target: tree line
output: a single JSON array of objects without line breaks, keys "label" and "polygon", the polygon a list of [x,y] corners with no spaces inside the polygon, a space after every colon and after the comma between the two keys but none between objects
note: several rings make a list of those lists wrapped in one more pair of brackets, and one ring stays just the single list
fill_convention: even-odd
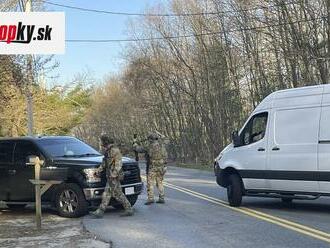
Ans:
[{"label": "tree line", "polygon": [[74,80],[74,84],[69,87],[63,86],[49,89],[42,84],[38,78],[43,75],[40,71],[46,61],[36,59],[34,65],[34,82],[31,86],[27,82],[26,61],[23,57],[17,56],[0,56],[0,136],[5,136],[14,137],[27,135],[27,107],[26,98],[28,90],[32,92],[34,109],[34,133],[38,135],[58,135],[69,134],[73,128],[80,123],[85,114],[85,112],[90,105],[90,100],[91,88],[86,86],[85,81],[83,77],[78,77]]},{"label": "tree line", "polygon": [[118,76],[110,78],[89,92],[89,105],[84,110],[82,118],[70,125],[65,130],[97,146],[97,137],[102,133],[110,133],[124,146],[129,148],[135,132],[143,139],[149,131],[156,130],[168,137],[168,149],[172,159],[200,163],[209,163],[230,141],[232,131],[241,127],[249,114],[264,97],[276,90],[325,83],[329,83],[330,13],[330,0],[253,0],[249,1],[235,0],[222,1],[218,0],[168,0],[146,10],[146,13],[172,13],[172,16],[149,15],[132,19],[128,26],[129,33],[134,42],[127,43],[123,51],[126,61],[126,65]]},{"label": "tree line", "polygon": [[129,30],[136,42],[128,44],[125,50],[127,65],[119,78],[110,80],[96,92],[91,111],[85,122],[93,130],[113,132],[119,139],[129,144],[134,132],[144,136],[148,130],[158,130],[170,139],[169,149],[172,157],[185,161],[206,162],[211,160],[230,142],[231,132],[241,127],[249,114],[264,97],[276,90],[325,83],[329,83],[330,13],[330,1],[325,0],[269,1],[169,0],[164,4],[148,9],[149,13],[172,13],[177,15],[172,17],[156,16],[148,16],[132,20]]}]

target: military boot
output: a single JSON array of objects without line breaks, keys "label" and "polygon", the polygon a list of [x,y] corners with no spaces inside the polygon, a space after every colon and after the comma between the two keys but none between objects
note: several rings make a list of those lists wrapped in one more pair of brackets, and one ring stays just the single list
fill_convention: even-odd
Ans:
[{"label": "military boot", "polygon": [[105,212],[100,209],[95,210],[97,211],[91,212],[90,211],[90,215],[91,215],[95,218],[103,218],[104,213]]},{"label": "military boot", "polygon": [[150,205],[154,203],[154,200],[150,200],[148,199],[146,203],[145,201],[145,205]]},{"label": "military boot", "polygon": [[161,204],[165,204],[165,200],[160,198],[157,202],[156,200],[156,203]]},{"label": "military boot", "polygon": [[125,210],[124,213],[123,213],[119,216],[123,217],[132,216],[134,215],[134,213],[133,209],[127,209],[129,210]]}]

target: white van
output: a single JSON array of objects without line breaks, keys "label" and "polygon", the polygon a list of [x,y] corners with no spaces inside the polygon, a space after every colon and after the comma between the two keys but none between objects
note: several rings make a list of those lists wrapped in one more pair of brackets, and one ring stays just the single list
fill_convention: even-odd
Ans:
[{"label": "white van", "polygon": [[283,202],[289,203],[294,199],[315,199],[321,196],[330,196],[330,85],[320,85],[279,91],[271,94],[262,101],[253,112],[240,131],[233,133],[233,143],[226,147],[215,160],[214,167],[218,185],[227,188],[228,201],[231,206],[240,206],[243,196],[256,196],[281,198]]}]

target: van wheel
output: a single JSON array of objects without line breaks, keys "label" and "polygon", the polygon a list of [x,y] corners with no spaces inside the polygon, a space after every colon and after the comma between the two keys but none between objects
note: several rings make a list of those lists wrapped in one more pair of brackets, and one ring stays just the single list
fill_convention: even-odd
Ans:
[{"label": "van wheel", "polygon": [[55,206],[60,216],[70,218],[74,218],[79,217],[87,213],[88,205],[82,190],[77,184],[70,183],[68,184],[63,184],[58,187],[56,191],[55,200]]},{"label": "van wheel", "polygon": [[[130,196],[126,196],[132,207],[134,206],[138,198],[138,195],[128,195]],[[116,209],[123,209],[123,206],[120,204],[116,204],[112,206]]]},{"label": "van wheel", "polygon": [[230,206],[236,207],[240,206],[242,201],[243,189],[240,177],[236,174],[231,174],[228,178],[227,194],[228,200]]}]

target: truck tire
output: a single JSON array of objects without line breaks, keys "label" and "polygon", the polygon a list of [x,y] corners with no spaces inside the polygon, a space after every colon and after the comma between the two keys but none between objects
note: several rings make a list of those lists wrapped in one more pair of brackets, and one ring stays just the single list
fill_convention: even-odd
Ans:
[{"label": "truck tire", "polygon": [[[134,206],[138,198],[138,195],[128,195],[130,196],[126,196],[132,207]],[[123,206],[120,204],[116,204],[112,206],[116,209],[123,209]]]},{"label": "truck tire", "polygon": [[231,174],[228,178],[227,194],[228,200],[230,206],[237,207],[241,205],[243,192],[243,188],[242,184],[241,179],[238,174]]},{"label": "truck tire", "polygon": [[63,184],[59,185],[56,191],[55,196],[55,206],[60,216],[70,218],[74,218],[82,216],[86,214],[88,209],[88,204],[86,200],[83,192],[81,188],[76,184],[72,183],[67,183],[69,184]]}]

